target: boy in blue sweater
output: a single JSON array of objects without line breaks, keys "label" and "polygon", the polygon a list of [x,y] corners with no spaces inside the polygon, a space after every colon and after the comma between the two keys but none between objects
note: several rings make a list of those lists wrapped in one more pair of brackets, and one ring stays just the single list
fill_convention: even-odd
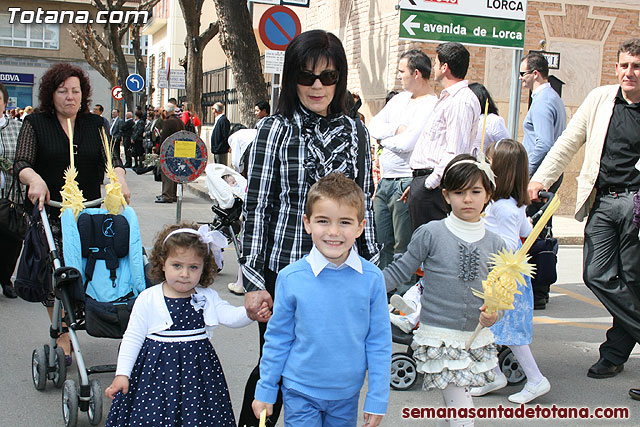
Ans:
[{"label": "boy in blue sweater", "polygon": [[303,220],[306,232],[311,234],[314,245],[310,254],[280,271],[276,283],[276,298],[272,316],[268,323],[260,366],[260,379],[257,385],[253,404],[254,414],[258,417],[264,408],[270,416],[278,391],[278,383],[281,377],[286,426],[356,427],[359,395],[367,371],[369,385],[364,407],[364,426],[379,426],[386,411],[389,391],[391,348],[392,344],[384,278],[376,266],[360,257],[353,248],[355,240],[364,230],[364,199],[362,191],[357,184],[340,173],[332,173],[316,182],[308,193]]}]

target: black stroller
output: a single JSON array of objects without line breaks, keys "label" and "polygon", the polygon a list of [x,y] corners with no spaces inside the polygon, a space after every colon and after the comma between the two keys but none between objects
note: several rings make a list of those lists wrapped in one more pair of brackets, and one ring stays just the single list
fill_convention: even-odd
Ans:
[{"label": "black stroller", "polygon": [[[39,211],[52,263],[52,283],[55,296],[49,343],[35,349],[32,354],[32,378],[36,390],[45,390],[47,380],[51,380],[56,388],[63,388],[62,409],[65,426],[76,426],[79,410],[87,412],[90,425],[98,425],[102,418],[102,389],[98,379],[89,379],[89,375],[115,372],[115,365],[86,366],[80,346],[77,331],[83,330],[95,337],[121,338],[126,328],[135,297],[146,287],[144,272],[145,258],[143,254],[137,219],[132,208],[127,207],[121,215],[109,215],[105,209],[85,209],[79,215],[77,224],[70,210],[65,211],[62,217],[62,231],[65,262],[61,260],[56,249],[48,218]],[[67,369],[63,350],[56,345],[56,339],[66,331],[69,335],[78,372],[79,387],[73,379],[66,379]],[[86,203],[86,206],[100,206],[102,199]],[[49,202],[53,207],[60,207],[59,203]]]},{"label": "black stroller", "polygon": [[[391,379],[390,384],[393,389],[400,390],[411,389],[418,377],[418,373],[411,346],[413,339],[413,334],[404,332],[392,324],[392,339],[394,343],[406,345],[408,349],[404,352],[397,352],[392,354],[391,367]],[[550,234],[546,226],[528,253],[532,256],[530,262],[536,265],[536,277],[550,284],[554,283],[557,278],[556,268],[558,243]],[[526,380],[526,376],[521,366],[509,347],[501,345],[498,348],[498,365],[507,379],[509,385],[518,385]],[[551,202],[554,197],[553,193],[540,191],[539,197],[547,200],[544,204],[531,218],[534,225],[535,225]]]}]

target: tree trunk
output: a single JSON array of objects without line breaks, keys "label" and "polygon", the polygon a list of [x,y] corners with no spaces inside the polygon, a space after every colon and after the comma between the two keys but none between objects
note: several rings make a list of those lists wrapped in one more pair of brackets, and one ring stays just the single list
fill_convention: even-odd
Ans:
[{"label": "tree trunk", "polygon": [[186,52],[185,63],[186,61],[186,79],[185,88],[187,93],[186,97],[187,101],[191,102],[197,116],[202,118],[202,101],[203,79],[202,57],[204,48],[208,43],[218,32],[218,22],[211,23],[207,29],[201,34],[199,34],[201,22],[202,7],[204,0],[178,0],[182,10],[185,22],[186,30],[185,44]]},{"label": "tree trunk", "polygon": [[236,86],[238,97],[241,123],[252,128],[256,120],[252,110],[257,101],[269,99],[260,62],[260,55],[247,5],[247,0],[214,0],[220,27],[219,38],[221,46],[229,60]]}]

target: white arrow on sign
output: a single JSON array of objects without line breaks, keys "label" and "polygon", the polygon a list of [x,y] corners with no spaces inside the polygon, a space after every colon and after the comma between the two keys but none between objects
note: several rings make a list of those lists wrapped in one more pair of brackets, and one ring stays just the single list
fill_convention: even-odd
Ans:
[{"label": "white arrow on sign", "polygon": [[415,33],[412,28],[420,28],[420,23],[414,22],[413,23],[413,19],[418,15],[410,15],[402,24],[406,30],[409,34],[410,35],[415,35]]}]

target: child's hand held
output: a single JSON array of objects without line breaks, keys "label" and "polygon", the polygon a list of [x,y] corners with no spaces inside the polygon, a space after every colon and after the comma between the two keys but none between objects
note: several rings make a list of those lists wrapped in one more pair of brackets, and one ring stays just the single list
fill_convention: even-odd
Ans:
[{"label": "child's hand held", "polygon": [[129,383],[129,378],[123,375],[117,375],[114,379],[111,385],[105,390],[105,394],[108,398],[113,399],[118,392],[122,391],[123,395],[128,393]]},{"label": "child's hand held", "polygon": [[496,312],[489,314],[485,311],[488,310],[484,304],[480,309],[481,313],[479,319],[479,323],[484,327],[489,327],[493,325],[497,321],[498,317],[498,316],[497,312]]},{"label": "child's hand held", "polygon": [[252,408],[254,412],[255,417],[259,419],[263,410],[266,409],[266,414],[267,416],[271,416],[273,412],[273,404],[269,404],[255,399],[252,403]]},{"label": "child's hand held", "polygon": [[384,415],[373,414],[369,414],[371,413],[364,412],[364,422],[363,427],[375,427],[379,426],[382,420],[383,416]]}]

